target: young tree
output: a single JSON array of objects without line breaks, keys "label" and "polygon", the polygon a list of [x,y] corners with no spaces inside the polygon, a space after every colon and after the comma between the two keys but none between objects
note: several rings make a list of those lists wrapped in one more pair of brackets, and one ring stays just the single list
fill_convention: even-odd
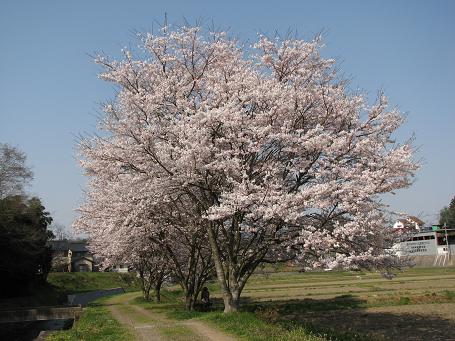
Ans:
[{"label": "young tree", "polygon": [[137,257],[133,263],[134,268],[138,273],[141,280],[141,285],[143,293],[144,300],[150,300],[150,292],[152,288],[154,290],[155,298],[157,302],[161,302],[161,289],[163,284],[170,272],[169,272],[166,260],[159,256],[155,257],[151,256],[148,254],[144,254]]},{"label": "young tree", "polygon": [[440,217],[439,224],[447,226],[453,228],[455,228],[455,196],[451,201],[449,206],[448,207],[444,207],[440,212]]},{"label": "young tree", "polygon": [[[321,40],[271,39],[261,36],[252,48],[246,48],[222,33],[213,32],[206,36],[196,26],[173,31],[164,28],[161,35],[143,37],[144,58],[136,61],[128,50],[123,61],[112,61],[103,56],[96,61],[105,68],[100,77],[117,85],[119,92],[115,102],[105,106],[106,115],[101,125],[109,136],[85,141],[83,147],[83,165],[89,174],[111,181],[117,181],[117,175],[124,169],[135,176],[129,179],[148,188],[148,206],[161,207],[168,214],[173,211],[172,203],[178,203],[188,217],[206,232],[227,312],[237,310],[241,293],[249,277],[260,263],[295,260],[307,266],[387,267],[395,264],[393,256],[384,252],[389,246],[384,234],[384,219],[378,195],[408,186],[417,166],[412,159],[412,146],[408,143],[400,145],[394,142],[392,134],[404,122],[397,110],[388,108],[386,98],[381,94],[376,105],[368,106],[363,95],[349,93],[346,82],[338,79],[332,61],[320,57]],[[186,226],[190,234],[201,231],[190,224]],[[158,215],[156,219],[166,221],[165,215]]]},{"label": "young tree", "polygon": [[52,223],[51,227],[50,225],[50,229],[53,233],[55,241],[56,240],[61,240],[70,239],[70,235],[66,229],[65,225],[64,225],[60,223]]}]

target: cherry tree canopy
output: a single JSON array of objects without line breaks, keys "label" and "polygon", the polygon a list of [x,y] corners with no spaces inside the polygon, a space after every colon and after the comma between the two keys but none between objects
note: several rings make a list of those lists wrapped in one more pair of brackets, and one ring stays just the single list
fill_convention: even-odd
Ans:
[{"label": "cherry tree canopy", "polygon": [[[363,95],[349,92],[345,81],[337,78],[333,61],[320,57],[321,40],[271,39],[261,35],[253,46],[245,47],[223,33],[204,34],[199,28],[188,27],[173,31],[166,28],[158,35],[142,36],[143,58],[134,58],[132,52],[124,51],[124,60],[114,61],[101,56],[96,61],[105,68],[100,77],[119,86],[115,102],[105,105],[105,117],[99,124],[108,135],[85,140],[82,144],[82,165],[93,179],[88,192],[93,197],[105,195],[102,189],[121,180],[127,184],[126,193],[118,193],[119,197],[128,197],[107,209],[122,212],[114,214],[153,221],[154,230],[169,224],[169,217],[184,215],[186,233],[204,232],[209,241],[225,304],[225,311],[234,311],[246,282],[259,263],[295,260],[306,266],[329,266],[372,267],[393,265],[393,257],[385,252],[389,241],[384,232],[385,221],[378,195],[408,186],[417,165],[412,159],[412,146],[408,143],[396,144],[391,136],[404,121],[397,110],[388,108],[387,99],[381,94],[374,105],[369,106]],[[86,232],[99,234],[102,224],[86,224]],[[106,235],[106,243],[119,243]],[[132,228],[121,232],[135,234],[136,230]]]},{"label": "cherry tree canopy", "polygon": [[119,264],[126,264],[140,273],[144,286],[144,295],[148,300],[150,288],[154,288],[158,300],[160,287],[171,272],[173,278],[181,285],[186,297],[187,308],[192,309],[199,293],[206,281],[213,272],[213,263],[206,239],[206,231],[188,217],[189,208],[181,202],[158,205],[152,189],[139,179],[133,179],[134,174],[125,169],[116,176],[106,181],[100,181],[102,177],[93,177],[90,182],[90,190],[87,194],[85,203],[79,208],[80,216],[74,224],[79,230],[90,234],[90,249],[103,260],[103,266],[107,268]]}]

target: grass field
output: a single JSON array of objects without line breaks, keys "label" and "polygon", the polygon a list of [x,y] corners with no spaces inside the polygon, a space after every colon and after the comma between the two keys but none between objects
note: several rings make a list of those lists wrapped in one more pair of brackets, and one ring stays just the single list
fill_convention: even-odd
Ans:
[{"label": "grass field", "polygon": [[399,274],[392,280],[385,279],[379,273],[353,272],[322,272],[308,273],[284,272],[255,275],[248,283],[243,294],[244,309],[267,321],[277,323],[289,321],[313,328],[360,333],[376,339],[403,340],[454,340],[455,336],[451,333],[455,326],[455,268],[413,268]]},{"label": "grass field", "polygon": [[[217,312],[188,314],[175,310],[169,314],[177,318],[201,318],[246,340],[277,339],[307,340],[309,335],[318,340],[454,340],[453,331],[455,327],[455,268],[413,268],[399,274],[393,280],[385,279],[379,273],[356,272],[312,272],[306,273],[290,272],[266,272],[254,275],[248,283],[242,295],[242,316],[226,317]],[[222,309],[217,283],[208,284],[214,300],[214,310]],[[275,335],[287,335],[284,339]]]},{"label": "grass field", "polygon": [[[188,323],[198,321],[214,327],[241,340],[257,341],[262,340],[339,341],[394,340],[454,340],[453,331],[455,327],[455,268],[414,268],[401,273],[391,280],[385,279],[376,273],[356,272],[318,272],[302,273],[287,271],[258,273],[251,278],[242,295],[242,308],[240,313],[226,315],[222,313],[222,305],[216,281],[208,284],[214,303],[212,312],[184,312],[180,289],[173,287],[169,288],[163,292],[163,303],[144,302],[140,297],[140,293],[126,295],[130,306],[119,306],[117,310],[125,312],[138,323],[147,324],[151,316],[166,316],[166,322],[156,324],[163,340],[197,340],[188,331]],[[100,315],[91,322],[85,318],[86,323],[76,325],[79,331],[63,332],[58,335],[62,340],[91,339],[82,336],[101,325],[107,330],[99,332],[98,340],[117,340],[107,321],[112,321],[112,316],[102,307],[96,307]],[[151,315],[133,314],[135,305],[149,311]],[[104,313],[105,322],[98,322]],[[125,341],[131,337],[124,334]]]}]

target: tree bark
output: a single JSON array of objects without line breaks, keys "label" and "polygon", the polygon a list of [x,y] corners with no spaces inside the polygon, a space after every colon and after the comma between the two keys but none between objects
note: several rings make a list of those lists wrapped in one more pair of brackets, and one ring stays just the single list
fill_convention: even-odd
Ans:
[{"label": "tree bark", "polygon": [[161,297],[160,292],[162,284],[162,282],[160,281],[156,283],[155,288],[155,297],[157,302],[161,302]]},{"label": "tree bark", "polygon": [[224,305],[224,313],[229,313],[238,311],[238,303],[239,293],[234,291],[234,296],[228,285],[225,273],[223,267],[221,256],[216,239],[215,233],[211,224],[209,224],[207,228],[214,262],[218,280],[221,286],[222,294]]},{"label": "tree bark", "polygon": [[239,308],[239,297],[238,295],[234,295],[230,292],[223,294],[224,309],[224,313],[228,313],[237,312]]},{"label": "tree bark", "polygon": [[185,297],[185,307],[187,311],[193,311],[194,309],[194,303],[195,301],[192,293],[187,293]]}]

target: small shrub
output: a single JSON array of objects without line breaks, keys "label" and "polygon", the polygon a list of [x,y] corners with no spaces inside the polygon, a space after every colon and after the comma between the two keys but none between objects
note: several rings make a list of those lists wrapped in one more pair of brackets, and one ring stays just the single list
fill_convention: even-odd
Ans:
[{"label": "small shrub", "polygon": [[455,300],[455,293],[454,291],[446,290],[445,289],[444,294],[448,300],[453,301],[451,300]]},{"label": "small shrub", "polygon": [[280,317],[280,316],[279,312],[277,308],[269,307],[259,307],[255,312],[256,316],[260,319],[265,321],[274,323],[278,321]]},{"label": "small shrub", "polygon": [[410,304],[411,300],[409,297],[403,296],[399,298],[399,304],[402,305],[406,305]]}]

